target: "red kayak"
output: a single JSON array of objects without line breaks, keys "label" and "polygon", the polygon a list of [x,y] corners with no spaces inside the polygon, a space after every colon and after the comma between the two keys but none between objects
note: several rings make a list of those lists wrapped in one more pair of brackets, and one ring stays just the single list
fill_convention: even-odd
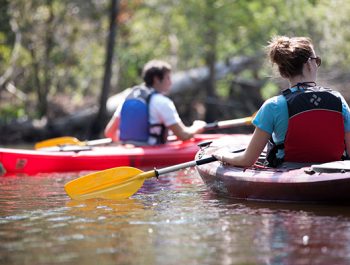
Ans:
[{"label": "red kayak", "polygon": [[172,141],[160,146],[152,146],[138,147],[127,145],[91,147],[85,146],[67,146],[66,148],[56,149],[62,151],[48,151],[0,148],[0,168],[3,174],[5,171],[7,175],[16,174],[25,174],[29,175],[38,173],[61,172],[77,171],[102,170],[114,167],[125,166],[139,167],[143,168],[167,166],[192,160],[199,149],[197,145],[201,142],[219,138],[223,136],[222,134],[201,134],[188,141]]},{"label": "red kayak", "polygon": [[[218,161],[198,166],[197,169],[201,177],[210,190],[219,195],[238,199],[264,201],[323,203],[328,203],[350,203],[350,160],[319,164],[312,164],[284,163],[280,168],[270,168],[258,164],[248,168],[241,168],[228,165]],[[209,156],[215,151],[229,151],[233,152],[241,149],[247,146],[247,137],[234,136],[231,140],[215,140],[207,148],[203,149],[197,153],[197,158]]]}]

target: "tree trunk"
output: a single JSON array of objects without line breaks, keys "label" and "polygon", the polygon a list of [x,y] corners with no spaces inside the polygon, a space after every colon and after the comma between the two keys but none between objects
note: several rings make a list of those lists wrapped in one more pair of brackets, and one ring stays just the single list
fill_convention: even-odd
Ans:
[{"label": "tree trunk", "polygon": [[52,1],[48,0],[47,4],[49,8],[49,15],[47,23],[47,28],[45,34],[45,46],[44,63],[43,70],[44,76],[44,80],[41,93],[41,104],[40,112],[41,116],[47,116],[48,108],[48,95],[52,84],[51,69],[51,54],[54,44],[53,38],[54,32],[53,28],[54,16],[53,5]]},{"label": "tree trunk", "polygon": [[106,51],[105,70],[100,98],[99,105],[99,110],[96,117],[91,126],[88,139],[89,138],[93,139],[97,138],[103,129],[106,123],[107,119],[106,107],[107,99],[109,94],[111,77],[112,73],[113,56],[114,52],[114,47],[117,30],[117,20],[119,8],[119,0],[111,0],[110,27],[108,38]]},{"label": "tree trunk", "polygon": [[216,79],[215,75],[216,75],[215,71],[216,57],[216,44],[217,40],[216,35],[216,31],[209,29],[207,33],[207,44],[209,48],[206,54],[206,64],[209,70],[208,83],[207,81],[206,88],[206,95],[207,101],[205,102],[206,108],[205,121],[207,122],[211,122],[215,121],[217,115],[216,114],[216,108],[212,108],[208,103],[208,98],[209,100],[215,99],[217,98],[216,91]]},{"label": "tree trunk", "polygon": [[35,49],[34,49],[30,47],[29,49],[31,57],[32,62],[33,76],[33,84],[36,89],[38,101],[38,104],[39,116],[42,109],[42,100],[43,102],[42,96],[42,92],[41,94],[42,88],[42,83],[40,77],[40,70],[39,59],[38,59],[36,54]]},{"label": "tree trunk", "polygon": [[[252,71],[255,71],[261,67],[261,58],[260,54],[255,56],[245,56],[228,58],[224,61],[215,63],[215,80],[220,80],[226,77],[227,75],[232,74],[238,75],[241,72],[248,69]],[[208,67],[204,66],[205,67],[201,67],[190,69],[185,71],[177,72],[172,75],[173,84],[170,92],[172,95],[177,94],[183,93],[188,90],[192,90],[200,84],[206,84],[210,75]]]}]

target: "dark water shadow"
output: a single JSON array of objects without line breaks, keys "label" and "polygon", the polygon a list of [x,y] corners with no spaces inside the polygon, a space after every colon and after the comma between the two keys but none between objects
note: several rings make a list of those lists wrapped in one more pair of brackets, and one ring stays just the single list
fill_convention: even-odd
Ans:
[{"label": "dark water shadow", "polygon": [[229,198],[221,196],[210,191],[203,193],[205,199],[215,200],[219,200],[221,205],[224,205],[228,208],[238,208],[242,209],[246,208],[249,213],[253,212],[260,213],[268,211],[277,213],[288,212],[302,212],[317,216],[326,216],[341,217],[350,218],[350,203],[345,202],[343,203],[308,203],[286,202],[255,201],[240,199]]}]

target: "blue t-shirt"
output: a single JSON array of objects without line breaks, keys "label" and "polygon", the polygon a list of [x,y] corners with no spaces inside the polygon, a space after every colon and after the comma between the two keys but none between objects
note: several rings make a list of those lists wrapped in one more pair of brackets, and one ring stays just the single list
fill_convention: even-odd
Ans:
[{"label": "blue t-shirt", "polygon": [[[252,122],[256,127],[272,135],[272,140],[277,144],[285,143],[284,142],[288,126],[288,120],[289,118],[287,102],[283,95],[279,95],[266,100],[262,106],[259,110]],[[342,114],[344,118],[344,122],[345,132],[350,132],[350,110],[348,105],[343,97],[339,93],[342,103]],[[284,151],[280,149],[276,156],[281,159],[284,155]],[[291,88],[292,93],[298,90],[296,88]]]}]

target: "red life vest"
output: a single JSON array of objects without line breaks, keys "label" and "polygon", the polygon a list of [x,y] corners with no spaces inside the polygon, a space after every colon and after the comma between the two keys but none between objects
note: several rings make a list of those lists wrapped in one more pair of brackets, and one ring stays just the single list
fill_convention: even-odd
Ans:
[{"label": "red life vest", "polygon": [[342,114],[342,102],[340,97],[334,91],[320,87],[314,87],[303,90],[298,90],[292,93],[290,88],[282,92],[287,101],[289,116],[288,127],[284,144],[285,154],[284,161],[297,162],[327,162],[340,160],[345,150],[344,131],[344,122]]}]

